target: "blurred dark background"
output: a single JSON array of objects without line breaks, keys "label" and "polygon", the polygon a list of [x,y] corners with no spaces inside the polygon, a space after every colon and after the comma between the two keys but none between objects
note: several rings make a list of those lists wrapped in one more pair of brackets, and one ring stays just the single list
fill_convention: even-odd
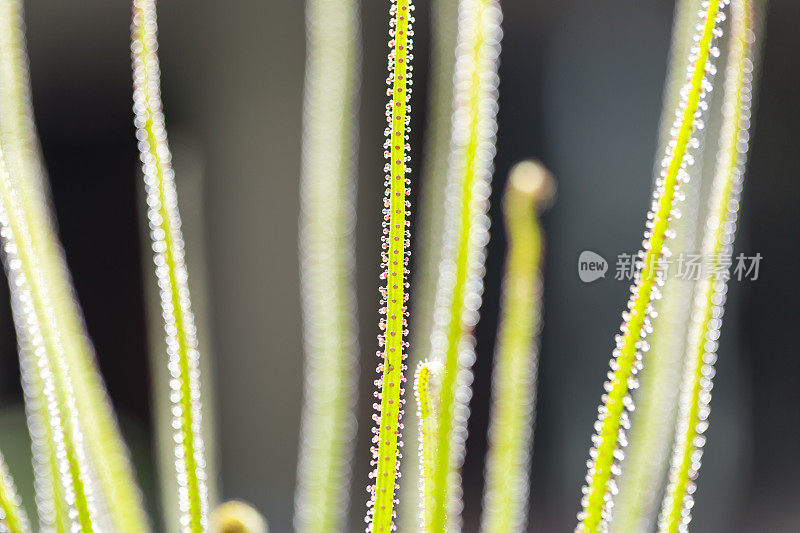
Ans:
[{"label": "blurred dark background", "polygon": [[[301,103],[304,65],[303,2],[176,0],[159,3],[163,95],[170,133],[195,147],[203,163],[204,199],[200,207],[209,291],[210,352],[216,372],[217,447],[223,497],[250,500],[268,517],[274,532],[290,531],[301,392],[301,351],[297,235]],[[607,257],[638,248],[650,189],[673,8],[668,0],[573,0],[569,2],[505,0],[498,146],[494,191],[501,191],[509,166],[523,158],[538,157],[554,172],[560,188],[557,202],[545,218],[548,246],[534,463],[531,531],[568,531],[574,527],[592,426],[628,286],[609,278],[587,286],[576,278],[578,253],[589,248]],[[731,284],[714,392],[712,422],[694,514],[694,532],[800,531],[800,404],[797,332],[800,316],[798,231],[800,187],[800,74],[796,51],[800,49],[800,2],[773,0],[768,4],[759,95],[736,252],[763,255],[759,280]],[[153,510],[156,498],[144,293],[150,281],[149,258],[140,252],[139,179],[131,109],[128,2],[91,0],[69,3],[46,0],[25,3],[35,115],[50,175],[60,234],[102,370],[130,441]],[[357,246],[362,362],[360,422],[349,530],[360,531],[366,496],[372,378],[377,320],[385,62],[388,1],[362,2],[364,51],[360,125]],[[476,530],[480,502],[491,365],[504,243],[496,193],[482,319],[478,327],[478,358],[465,475],[467,532]],[[0,441],[15,471],[27,464],[15,343],[8,305],[0,308]],[[417,1],[416,56],[412,151],[416,177],[424,133],[430,0]]]}]

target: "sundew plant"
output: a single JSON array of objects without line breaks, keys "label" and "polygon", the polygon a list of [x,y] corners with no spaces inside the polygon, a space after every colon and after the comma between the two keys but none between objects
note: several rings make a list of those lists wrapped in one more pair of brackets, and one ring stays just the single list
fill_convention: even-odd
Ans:
[{"label": "sundew plant", "polygon": [[133,59],[135,121],[147,194],[148,213],[156,273],[160,291],[169,363],[175,449],[175,466],[178,483],[180,522],[185,531],[200,532],[208,528],[208,504],[203,443],[200,427],[202,422],[197,341],[187,282],[188,276],[184,262],[183,240],[175,187],[160,95],[159,67],[157,54],[155,1],[134,1],[131,51]]},{"label": "sundew plant", "polygon": [[307,58],[304,105],[303,162],[301,185],[300,252],[305,351],[305,381],[294,527],[299,531],[334,532],[342,529],[349,502],[348,493],[355,426],[352,415],[355,399],[357,352],[355,308],[353,227],[355,216],[355,172],[352,155],[356,141],[355,110],[358,83],[359,47],[359,15],[356,1],[320,0],[306,3]]},{"label": "sundew plant", "polygon": [[407,198],[409,194],[408,159],[409,104],[411,93],[411,77],[413,5],[406,0],[398,0],[391,6],[389,69],[390,75],[387,79],[389,102],[386,106],[387,126],[385,133],[384,154],[388,161],[384,167],[386,192],[383,211],[382,263],[383,269],[381,277],[387,283],[381,290],[381,335],[379,340],[382,350],[377,353],[382,360],[377,369],[379,377],[376,381],[378,388],[375,419],[377,426],[374,431],[372,451],[373,480],[366,519],[368,532],[389,532],[394,528],[397,482],[400,454],[403,406],[405,401],[403,397],[407,324],[407,288],[408,240],[411,232],[407,229],[410,203]]},{"label": "sundew plant", "polygon": [[635,283],[631,288],[631,295],[616,344],[606,389],[592,441],[587,478],[582,505],[584,510],[579,514],[579,529],[589,531],[605,527],[611,516],[613,495],[618,491],[615,480],[621,470],[620,464],[625,455],[621,450],[627,442],[625,432],[630,426],[628,414],[634,407],[629,391],[638,387],[636,375],[643,365],[643,355],[649,347],[645,338],[652,329],[651,320],[655,313],[653,302],[660,298],[659,288],[663,285],[663,271],[659,271],[659,261],[669,253],[664,242],[673,234],[668,226],[669,220],[677,216],[677,198],[680,194],[680,183],[689,181],[685,170],[692,163],[692,157],[687,151],[698,144],[693,135],[696,129],[702,128],[702,111],[707,105],[700,105],[711,88],[708,76],[715,69],[709,61],[714,40],[720,32],[717,27],[723,18],[720,13],[720,3],[711,0],[700,12],[695,46],[691,49],[686,83],[683,89],[672,133],[673,137],[666,150],[651,209],[648,214],[643,249],[639,256]]},{"label": "sundew plant", "polygon": [[687,354],[670,480],[662,509],[659,530],[673,532],[685,529],[690,521],[696,483],[708,421],[715,360],[727,289],[728,276],[725,265],[730,265],[748,144],[751,112],[753,63],[755,36],[753,32],[753,6],[749,0],[731,0],[731,40],[725,81],[721,137],[702,245],[704,253],[715,258],[714,273],[697,287],[686,346]]},{"label": "sundew plant", "polygon": [[[357,191],[376,176],[376,168],[361,177],[356,163],[360,137],[378,153],[374,132],[358,131],[363,78],[362,51],[370,48],[356,0],[306,0],[304,74],[298,249],[303,345],[303,390],[292,526],[300,533],[348,532],[351,508],[358,510],[368,533],[399,531],[513,533],[540,529],[535,514],[530,521],[531,472],[537,399],[540,333],[548,333],[544,310],[547,220],[541,217],[555,200],[556,180],[542,161],[519,161],[502,180],[493,174],[497,149],[503,4],[498,0],[433,0],[431,50],[414,50],[414,28],[424,16],[410,0],[386,0],[388,36],[382,204],[373,206],[381,215],[377,377],[360,377],[357,304]],[[168,377],[168,391],[156,388],[159,431],[170,435],[164,472],[161,519],[149,513],[97,363],[58,236],[44,161],[35,130],[21,0],[0,0],[0,244],[8,283],[31,448],[36,509],[26,509],[9,463],[0,452],[0,533],[148,533],[268,533],[268,518],[242,500],[219,501],[211,443],[214,411],[203,396],[201,329],[204,308],[193,313],[184,232],[162,98],[156,0],[133,0],[130,30],[133,133],[143,182],[149,282],[157,289],[160,315],[155,363]],[[675,533],[689,530],[710,418],[710,403],[726,299],[747,159],[762,24],[755,0],[678,0],[676,10],[656,169],[641,248],[593,429],[585,482],[580,494],[575,532]],[[471,409],[474,362],[491,360],[491,385],[480,510],[465,509],[464,471]],[[481,317],[491,224],[506,229],[494,353],[482,353],[475,334]],[[411,115],[415,53],[431,57],[424,148],[412,144]],[[709,276],[679,283],[666,277],[671,257],[696,247],[708,259]],[[358,453],[358,428],[371,431],[370,457]],[[422,187],[417,187],[410,160],[422,151]],[[420,235],[419,258],[411,261],[411,227]],[[369,381],[373,401],[358,399],[359,380]],[[371,420],[359,420],[358,403],[372,404]],[[501,220],[491,220],[491,204],[496,193]],[[352,474],[369,465],[368,480]]]}]

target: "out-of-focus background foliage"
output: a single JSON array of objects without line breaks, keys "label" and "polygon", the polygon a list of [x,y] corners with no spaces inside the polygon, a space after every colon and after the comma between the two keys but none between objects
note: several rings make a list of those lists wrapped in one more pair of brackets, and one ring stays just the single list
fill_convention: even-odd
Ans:
[{"label": "out-of-focus background foliage", "polygon": [[[297,236],[304,42],[303,2],[174,0],[159,3],[163,95],[181,188],[181,172],[203,178],[202,196],[192,217],[206,227],[186,230],[205,246],[205,264],[208,284],[208,342],[200,348],[213,356],[222,496],[248,499],[267,515],[275,532],[290,531],[300,408],[302,367]],[[609,277],[587,286],[577,279],[578,253],[589,248],[609,258],[639,249],[650,187],[673,7],[668,0],[575,0],[568,2],[506,0],[495,191],[500,191],[510,165],[522,158],[540,157],[557,177],[560,197],[544,220],[548,239],[544,318],[532,486],[532,531],[569,531],[574,525],[591,430],[628,284]],[[773,0],[769,2],[750,168],[747,174],[736,253],[763,254],[759,281],[732,284],[714,391],[712,422],[692,526],[698,532],[797,531],[800,526],[800,363],[797,335],[800,313],[799,209],[800,187],[800,2]],[[104,375],[134,451],[151,508],[155,509],[154,458],[144,293],[152,278],[144,278],[138,213],[141,191],[132,122],[129,41],[130,8],[126,1],[26,2],[35,115],[50,175],[61,236]],[[388,1],[362,2],[364,44],[356,240],[362,367],[360,417],[349,531],[361,530],[367,481],[371,394],[376,350],[386,31]],[[492,352],[504,242],[496,193],[482,319],[478,329],[478,357],[465,479],[467,532],[476,530],[480,502]],[[28,463],[14,336],[8,306],[0,306],[0,443],[21,486]],[[430,0],[417,1],[412,152],[416,179],[424,133]]]}]

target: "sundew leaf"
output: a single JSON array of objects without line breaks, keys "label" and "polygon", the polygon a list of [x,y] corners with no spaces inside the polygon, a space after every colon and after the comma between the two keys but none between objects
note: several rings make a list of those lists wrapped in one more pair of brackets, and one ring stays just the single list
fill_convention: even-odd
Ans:
[{"label": "sundew leaf", "polygon": [[28,533],[31,531],[29,519],[22,505],[22,501],[18,494],[13,480],[9,472],[2,455],[0,455],[0,530],[9,533]]},{"label": "sundew leaf", "polygon": [[457,532],[461,527],[461,504],[460,469],[463,461],[474,348],[473,328],[477,322],[483,287],[485,247],[489,237],[488,201],[495,149],[498,77],[497,70],[502,32],[500,25],[502,16],[499,3],[495,0],[462,0],[459,7],[458,35],[454,79],[454,102],[451,136],[450,165],[446,195],[444,237],[437,284],[431,359],[440,361],[443,367],[439,412],[437,447],[433,478],[431,530]]},{"label": "sundew leaf", "polygon": [[[60,481],[59,462],[57,458],[53,427],[48,426],[45,408],[45,396],[42,381],[37,372],[37,362],[33,355],[33,350],[21,336],[19,342],[20,365],[27,423],[32,443],[32,462],[34,473],[34,484],[40,531],[47,533],[66,533],[70,531],[70,522],[68,511]],[[15,319],[23,320],[21,306],[17,306],[13,312]]]},{"label": "sundew leaf", "polygon": [[[203,400],[202,426],[206,463],[205,470],[208,480],[217,479],[216,449],[216,430],[213,410],[208,407],[214,405],[214,377],[211,371],[213,358],[209,351],[211,330],[209,322],[214,309],[209,300],[206,244],[205,240],[207,219],[204,211],[205,169],[203,153],[191,136],[173,135],[171,139],[172,164],[175,171],[176,188],[180,191],[178,207],[182,215],[182,232],[185,243],[186,262],[192,299],[192,307],[199,345],[204,347],[199,359],[201,396]],[[143,223],[140,231],[142,255],[142,271],[145,278],[145,304],[149,358],[155,447],[159,492],[160,521],[165,533],[178,533],[180,529],[178,494],[178,480],[174,472],[174,451],[175,447],[170,383],[171,377],[169,368],[164,363],[164,342],[162,310],[157,278],[152,277],[151,239],[148,225],[146,198],[143,181],[140,187],[139,218]],[[207,482],[209,505],[212,510],[217,503],[218,489],[214,483]]]},{"label": "sundew leaf", "polygon": [[541,326],[541,267],[543,251],[543,239],[538,219],[539,209],[549,201],[554,189],[552,178],[541,164],[528,161],[515,165],[510,172],[504,199],[504,214],[508,245],[502,285],[502,298],[492,381],[492,396],[481,531],[485,533],[510,533],[523,531],[527,520],[529,489],[529,474],[536,393],[535,388],[538,358],[536,338]]},{"label": "sundew leaf", "polygon": [[418,443],[419,487],[420,499],[418,504],[419,515],[416,519],[419,530],[425,533],[432,533],[431,523],[434,500],[433,495],[433,474],[436,458],[436,450],[438,438],[438,403],[442,370],[441,362],[435,361],[423,361],[417,367],[414,382],[414,391],[417,408],[418,428]]},{"label": "sundew leaf", "polygon": [[[411,301],[413,309],[410,319],[410,342],[408,366],[414,368],[430,357],[438,266],[441,256],[442,235],[445,213],[443,208],[447,181],[453,99],[453,78],[457,37],[458,9],[459,0],[437,0],[430,2],[431,26],[430,74],[426,120],[425,141],[420,179],[419,207],[417,212],[413,267],[414,273]],[[401,530],[416,527],[418,522],[420,494],[416,483],[400,483],[399,521]],[[416,476],[419,468],[417,453],[405,455],[401,468],[404,477],[409,479]],[[408,424],[405,428],[407,442],[417,442],[417,424]]]},{"label": "sundew leaf", "polygon": [[687,341],[687,361],[681,389],[680,406],[669,483],[659,519],[659,531],[674,533],[688,529],[705,438],[703,433],[707,430],[715,362],[731,264],[737,217],[747,155],[751,112],[755,41],[753,7],[749,0],[731,0],[731,37],[726,72],[720,145],[702,246],[702,255],[712,261],[710,276],[701,280],[694,301]]},{"label": "sundew leaf", "polygon": [[[632,415],[632,423],[623,471],[619,481],[619,494],[615,500],[614,515],[610,528],[613,533],[636,533],[652,529],[657,517],[668,469],[674,431],[685,348],[685,339],[696,281],[673,275],[665,278],[657,314],[653,321],[654,332],[647,338],[650,345],[645,366],[639,377],[640,386],[635,395],[636,408]],[[668,76],[664,92],[657,153],[662,154],[670,140],[670,134],[686,73],[689,53],[701,0],[678,0],[675,9]],[[691,178],[684,188],[685,199],[681,207],[681,217],[671,219],[669,226],[676,233],[669,246],[673,257],[696,252],[699,247],[699,214],[703,196],[708,188],[703,184],[711,180],[705,169],[705,154],[699,151],[694,165],[685,169]],[[695,132],[702,145],[708,135],[705,131]]]},{"label": "sundew leaf", "polygon": [[360,25],[357,1],[353,0],[307,0],[306,5],[306,67],[303,124],[303,159],[301,179],[300,256],[305,361],[303,410],[301,427],[294,523],[297,532],[335,533],[343,530],[348,507],[355,424],[353,413],[357,380],[357,355],[358,351],[354,270],[355,166],[360,50]]},{"label": "sundew leaf", "polygon": [[201,426],[202,412],[200,393],[199,356],[184,259],[184,247],[175,184],[163,115],[160,91],[160,72],[157,53],[157,28],[155,0],[133,0],[132,48],[135,122],[145,184],[156,275],[159,285],[166,340],[175,439],[175,470],[178,482],[178,499],[181,530],[190,533],[204,533],[208,526],[208,496],[205,458]]},{"label": "sundew leaf", "polygon": [[[74,388],[79,423],[84,434],[87,459],[91,465],[86,482],[93,485],[98,513],[107,517],[118,532],[139,533],[148,530],[147,518],[142,506],[142,499],[133,474],[127,449],[121,436],[98,369],[50,214],[46,177],[33,124],[21,4],[20,0],[1,0],[0,6],[0,138],[5,152],[11,181],[16,184],[21,207],[27,219],[33,248],[50,290],[50,299],[56,310],[59,331]],[[36,479],[39,495],[41,520],[48,525],[57,520],[64,526],[65,515],[52,486],[57,472],[46,474],[52,453],[44,441],[47,431],[32,431]],[[36,397],[41,395],[41,382],[36,386],[35,364],[23,361],[32,355],[32,349],[21,344],[23,382],[26,386],[26,403],[32,429],[42,427],[34,419],[41,406],[36,407]]]},{"label": "sundew leaf", "polygon": [[710,77],[715,71],[711,58],[719,54],[713,43],[722,33],[718,26],[724,17],[719,13],[728,0],[704,0],[700,9],[695,43],[690,50],[686,82],[681,92],[681,98],[659,177],[657,181],[651,210],[648,214],[643,249],[640,253],[627,311],[623,313],[621,332],[617,337],[609,374],[593,435],[587,474],[576,531],[594,532],[607,530],[617,489],[616,479],[621,472],[620,464],[624,456],[622,449],[627,445],[626,432],[630,426],[628,411],[633,410],[633,401],[629,392],[639,386],[635,376],[642,367],[642,357],[649,347],[644,339],[652,330],[651,319],[655,313],[653,302],[660,297],[659,289],[663,284],[663,270],[660,263],[670,253],[664,243],[673,235],[668,226],[670,219],[678,215],[677,204],[682,194],[679,183],[688,181],[686,168],[694,162],[690,151],[699,149],[699,142],[694,135],[695,131],[703,128],[702,116],[707,107],[705,100],[712,87]]},{"label": "sundew leaf", "polygon": [[385,131],[384,155],[390,161],[384,166],[386,193],[383,204],[382,271],[381,277],[387,284],[381,288],[381,310],[379,344],[383,350],[377,352],[382,361],[377,368],[379,378],[375,381],[377,388],[374,419],[378,426],[373,429],[372,464],[370,493],[365,520],[367,533],[388,533],[395,529],[397,479],[399,470],[402,424],[404,381],[407,323],[408,260],[410,231],[408,230],[410,181],[407,177],[410,146],[408,142],[412,69],[413,5],[407,0],[394,0],[390,9],[390,34],[388,62],[389,73],[387,95],[390,99],[386,106],[387,127]]},{"label": "sundew leaf", "polygon": [[60,318],[52,301],[51,290],[36,252],[28,219],[15,184],[11,180],[3,153],[0,149],[0,238],[2,238],[16,327],[21,346],[29,346],[36,383],[40,386],[39,409],[47,439],[48,456],[51,460],[50,472],[52,476],[53,490],[59,502],[63,502],[66,513],[55,518],[63,526],[67,523],[70,530],[92,533],[97,517],[90,485],[87,483],[89,466],[84,445],[84,436],[81,431],[69,363],[65,355],[65,346],[61,338]]}]

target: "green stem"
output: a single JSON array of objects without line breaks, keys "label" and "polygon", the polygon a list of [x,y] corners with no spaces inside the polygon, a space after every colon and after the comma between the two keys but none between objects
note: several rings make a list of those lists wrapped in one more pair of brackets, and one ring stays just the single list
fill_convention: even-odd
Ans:
[{"label": "green stem", "polygon": [[[431,4],[431,28],[430,79],[422,169],[420,174],[421,190],[419,197],[420,204],[415,225],[417,229],[414,248],[415,278],[411,300],[414,312],[411,317],[411,337],[408,366],[412,369],[431,355],[431,334],[433,330],[436,287],[442,242],[442,229],[445,221],[445,194],[447,181],[453,101],[453,79],[457,33],[458,11],[458,0],[433,0]],[[419,516],[419,504],[421,496],[416,483],[402,483],[400,489],[400,530],[416,527]],[[405,455],[401,469],[404,477],[412,478],[417,475],[419,468],[417,453]],[[417,442],[416,424],[407,424],[405,436],[409,442]]]},{"label": "green stem", "polygon": [[176,448],[175,465],[177,477],[181,528],[192,533],[201,533],[207,531],[208,499],[201,422],[201,407],[197,343],[188,287],[180,219],[177,206],[177,198],[161,103],[156,30],[156,12],[154,0],[133,0],[132,51],[134,75],[134,98],[135,122],[147,192],[150,224],[156,274],[159,282],[166,336],[166,344],[171,380]]},{"label": "green stem", "polygon": [[[93,353],[49,212],[46,178],[33,124],[21,4],[20,0],[0,0],[0,7],[0,107],[0,134],[12,182],[16,184],[21,206],[29,223],[29,229],[35,253],[51,290],[51,301],[59,318],[59,331],[71,372],[81,429],[85,435],[87,458],[91,464],[88,481],[102,494],[106,504],[97,508],[103,514],[108,514],[116,530],[126,533],[140,533],[148,530],[147,520],[125,446],[98,370]],[[50,501],[58,501],[53,494]]]},{"label": "green stem", "polygon": [[30,533],[30,523],[27,515],[22,505],[21,499],[18,494],[14,483],[2,455],[0,457],[0,529],[9,533]]},{"label": "green stem", "polygon": [[537,208],[552,190],[551,177],[540,164],[525,161],[515,166],[511,171],[504,199],[504,210],[508,247],[503,282],[501,307],[492,385],[493,402],[490,414],[489,443],[485,478],[486,482],[481,529],[485,533],[523,532],[527,517],[529,486],[529,470],[535,401],[535,384],[537,364],[536,336],[540,328],[541,292],[540,266],[542,259],[543,246]]},{"label": "green stem", "polygon": [[731,42],[727,68],[720,147],[702,247],[703,257],[713,259],[711,275],[701,281],[695,300],[687,342],[687,363],[682,388],[680,412],[669,484],[662,509],[659,531],[675,533],[685,528],[691,519],[691,510],[705,437],[703,435],[708,426],[713,370],[721,325],[734,241],[737,215],[746,158],[752,88],[753,50],[754,41],[752,4],[747,0],[731,0]]},{"label": "green stem", "polygon": [[58,462],[51,470],[59,473],[57,479],[61,486],[59,493],[67,503],[72,525],[84,533],[92,532],[96,514],[87,482],[88,464],[79,423],[69,363],[65,356],[59,325],[59,317],[50,297],[50,288],[34,248],[30,225],[20,201],[20,195],[10,178],[3,154],[0,150],[0,214],[9,281],[14,302],[16,325],[23,344],[31,343],[34,363],[39,373],[37,381],[41,381],[43,422],[52,430],[50,456]]},{"label": "green stem", "polygon": [[437,286],[437,318],[432,338],[434,358],[442,360],[443,368],[438,427],[437,455],[433,479],[433,495],[432,530],[457,532],[460,528],[459,473],[464,451],[468,410],[466,401],[471,374],[470,367],[474,359],[472,330],[477,322],[482,288],[483,267],[489,222],[486,216],[490,186],[496,129],[497,63],[499,52],[501,11],[496,0],[462,0],[459,13],[458,46],[454,79],[455,84],[452,135],[452,165],[448,178],[448,207],[446,217],[444,244]]},{"label": "green stem", "polygon": [[381,313],[387,315],[381,322],[383,352],[378,353],[383,360],[377,370],[381,377],[378,382],[380,388],[377,420],[379,425],[377,433],[373,438],[372,459],[374,485],[370,488],[371,496],[368,506],[367,519],[371,533],[389,533],[394,526],[396,480],[399,468],[398,440],[401,432],[403,374],[407,312],[406,303],[407,296],[408,226],[409,188],[407,144],[409,113],[411,62],[413,7],[408,0],[393,0],[391,11],[389,68],[391,89],[387,93],[392,97],[387,106],[387,118],[390,126],[386,129],[385,155],[391,160],[385,166],[387,196],[384,200],[383,247],[382,257],[383,269],[382,278],[386,280],[386,287],[381,289],[383,307]]},{"label": "green stem", "polygon": [[295,529],[302,533],[333,533],[343,530],[348,507],[354,432],[353,413],[357,380],[357,333],[354,265],[355,173],[356,105],[360,58],[358,5],[354,0],[308,0],[306,5],[307,54],[303,126],[303,162],[301,182],[300,255],[304,333],[305,371],[304,399],[295,503]]},{"label": "green stem", "polygon": [[607,528],[616,487],[614,479],[620,472],[619,462],[623,456],[619,443],[625,441],[624,432],[629,424],[627,413],[633,406],[629,391],[635,384],[635,375],[640,368],[645,337],[651,328],[650,319],[653,313],[652,303],[663,280],[659,265],[668,235],[667,227],[673,212],[675,195],[679,188],[678,181],[687,179],[687,151],[693,142],[693,134],[697,125],[699,104],[707,92],[707,66],[713,42],[716,37],[720,2],[711,0],[701,14],[697,43],[692,52],[691,66],[675,125],[675,138],[669,147],[651,211],[648,216],[648,229],[645,233],[645,243],[628,306],[629,311],[623,313],[623,323],[611,365],[610,381],[605,384],[607,392],[603,397],[590,455],[589,468],[579,520],[578,530],[593,533]]},{"label": "green stem", "polygon": [[[696,281],[669,275],[665,280],[657,316],[653,321],[653,333],[647,338],[650,346],[647,357],[647,365],[641,372],[639,389],[635,397],[636,402],[622,476],[619,481],[620,491],[614,506],[614,518],[610,526],[612,533],[637,533],[652,529],[663,494],[674,433],[685,344],[693,293]],[[674,111],[680,101],[680,93],[685,81],[689,54],[701,0],[679,0],[676,4],[673,27],[668,77],[664,93],[657,154],[663,154],[669,141],[674,118]],[[673,257],[697,251],[698,218],[704,181],[709,181],[704,170],[704,156],[698,152],[695,164],[686,169],[691,178],[685,189],[686,200],[681,207],[681,217],[671,221],[669,226],[676,234],[669,247]],[[698,139],[703,136],[703,132],[697,132]]]},{"label": "green stem", "polygon": [[[58,533],[70,533],[71,522],[61,483],[54,430],[47,422],[46,403],[43,383],[37,369],[37,361],[28,341],[20,336],[19,347],[21,377],[27,422],[32,444],[32,459],[34,474],[34,485],[40,529],[44,531],[52,531]],[[15,321],[24,320],[22,310],[18,307],[13,311]]]},{"label": "green stem", "polygon": [[[162,308],[157,281],[152,275],[152,258],[149,253],[152,246],[148,222],[145,188],[143,182],[138,191],[141,195],[139,205],[140,209],[143,275],[151,283],[145,283],[145,304],[153,405],[151,409],[154,417],[156,461],[159,487],[160,522],[165,533],[180,533],[180,515],[177,480],[174,463],[175,446],[170,382],[172,378],[168,365],[164,365],[164,338],[162,322]],[[186,262],[192,298],[192,310],[197,331],[197,340],[200,346],[211,347],[209,322],[212,309],[209,301],[206,244],[206,218],[203,208],[205,196],[204,160],[200,149],[190,137],[179,135],[177,140],[173,134],[171,140],[172,165],[175,170],[175,183],[180,192],[177,205],[182,216],[181,228],[186,247]],[[214,408],[214,385],[212,369],[213,354],[205,347],[199,358],[201,396],[203,400],[202,424],[207,480],[217,480]],[[213,509],[217,502],[216,485],[207,481],[209,506]]]}]

